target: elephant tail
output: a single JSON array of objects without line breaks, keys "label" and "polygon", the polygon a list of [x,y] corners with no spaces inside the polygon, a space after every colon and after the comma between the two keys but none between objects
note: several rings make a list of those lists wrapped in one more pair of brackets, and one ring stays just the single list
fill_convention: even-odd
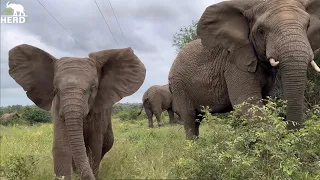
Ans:
[{"label": "elephant tail", "polygon": [[144,100],[140,111],[137,115],[137,116],[141,115],[143,108],[145,103],[147,102],[148,98]]}]

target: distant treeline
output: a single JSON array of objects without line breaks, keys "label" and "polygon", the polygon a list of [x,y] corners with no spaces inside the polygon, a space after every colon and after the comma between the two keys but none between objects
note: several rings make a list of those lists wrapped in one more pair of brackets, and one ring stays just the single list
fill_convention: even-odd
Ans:
[{"label": "distant treeline", "polygon": [[[23,124],[27,124],[31,125],[35,123],[48,123],[52,122],[51,115],[49,111],[42,110],[42,109],[34,105],[23,106],[21,105],[10,105],[12,106],[0,107],[0,124],[2,125]],[[113,106],[112,116],[113,116],[120,119],[121,120],[135,120],[142,119],[146,117],[144,111],[140,116],[136,116],[141,109],[142,105],[142,103],[118,103]]]}]

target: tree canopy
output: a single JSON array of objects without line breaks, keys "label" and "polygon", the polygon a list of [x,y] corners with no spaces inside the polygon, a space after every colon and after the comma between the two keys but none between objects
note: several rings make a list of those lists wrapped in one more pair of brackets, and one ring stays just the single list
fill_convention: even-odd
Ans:
[{"label": "tree canopy", "polygon": [[173,43],[172,45],[177,48],[176,49],[177,52],[183,48],[186,44],[196,39],[197,39],[197,34],[196,27],[197,29],[198,20],[194,21],[192,21],[192,23],[190,25],[182,27],[179,31],[174,34],[173,39]]}]

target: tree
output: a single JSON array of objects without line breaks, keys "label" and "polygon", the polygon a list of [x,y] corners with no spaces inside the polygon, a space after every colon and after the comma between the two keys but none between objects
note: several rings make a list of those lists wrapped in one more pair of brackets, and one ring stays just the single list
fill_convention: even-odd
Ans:
[{"label": "tree", "polygon": [[41,109],[36,106],[25,106],[23,112],[22,116],[27,122],[31,124],[38,123],[46,123],[51,122],[51,116],[50,112],[46,111]]},{"label": "tree", "polygon": [[197,29],[198,20],[196,21],[192,21],[192,24],[188,26],[183,26],[185,27],[180,28],[180,30],[174,34],[173,39],[173,43],[172,45],[177,48],[176,49],[177,52],[183,48],[186,44],[196,39],[197,39],[197,34],[196,27]]}]

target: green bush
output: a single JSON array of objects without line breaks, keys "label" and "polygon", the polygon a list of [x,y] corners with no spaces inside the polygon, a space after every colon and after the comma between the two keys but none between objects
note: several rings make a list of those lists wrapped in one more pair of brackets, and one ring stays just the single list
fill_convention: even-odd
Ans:
[{"label": "green bush", "polygon": [[142,103],[115,103],[117,104],[113,105],[112,114],[115,115],[119,113],[128,109],[140,109],[142,105]]},{"label": "green bush", "polygon": [[36,106],[25,106],[22,115],[23,119],[25,119],[29,124],[40,123],[46,123],[51,122],[51,115],[49,111],[46,111],[41,109]]},{"label": "green bush", "polygon": [[30,155],[22,157],[18,156],[11,156],[4,166],[1,166],[0,169],[0,177],[6,177],[6,179],[11,180],[28,180],[30,175],[32,175],[35,170],[36,170],[35,165],[37,161],[37,159],[33,156]]},{"label": "green bush", "polygon": [[194,21],[192,21],[192,24],[184,27],[180,28],[179,32],[176,32],[173,37],[173,39],[172,46],[176,47],[176,51],[178,52],[179,51],[188,43],[196,39],[197,39],[197,34],[196,27],[197,29],[198,20]]},{"label": "green bush", "polygon": [[146,115],[144,111],[142,111],[142,113],[138,116],[139,111],[140,113],[140,109],[134,108],[129,108],[124,110],[123,110],[116,115],[119,119],[123,121],[124,120],[141,120],[146,119]]},{"label": "green bush", "polygon": [[256,115],[250,118],[246,115],[240,114],[240,107],[235,108],[228,116],[223,118],[210,115],[208,109],[205,110],[205,118],[202,123],[209,125],[208,131],[202,132],[203,137],[194,142],[188,141],[182,156],[173,166],[173,172],[178,178],[205,179],[259,179],[263,180],[272,179],[320,179],[320,110],[320,106],[315,106],[307,112],[307,120],[304,127],[296,132],[286,130],[286,123],[279,115],[284,109],[278,108],[280,103],[269,100],[267,105],[262,108],[254,107],[250,108],[250,112],[263,112],[266,116],[260,116]]}]

